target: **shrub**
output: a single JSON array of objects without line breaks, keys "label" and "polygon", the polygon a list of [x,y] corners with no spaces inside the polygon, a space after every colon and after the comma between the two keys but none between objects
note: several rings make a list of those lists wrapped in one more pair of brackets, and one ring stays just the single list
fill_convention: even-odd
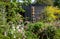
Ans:
[{"label": "shrub", "polygon": [[47,20],[50,21],[58,19],[60,14],[60,9],[58,7],[48,6],[44,9],[44,13],[45,15]]},{"label": "shrub", "polygon": [[[38,23],[34,23],[28,24],[28,28],[27,31],[29,32],[27,32],[31,39],[38,39],[40,37],[38,36],[39,34],[42,30],[43,29],[45,24],[42,22],[36,22]],[[32,36],[33,37],[30,36],[31,34]],[[41,31],[40,30],[41,28]]]},{"label": "shrub", "polygon": [[34,33],[38,33],[38,32],[44,25],[44,23],[42,22],[36,22],[38,23],[33,23],[29,25],[28,23],[28,30],[34,32]]},{"label": "shrub", "polygon": [[[47,23],[40,22],[36,22],[38,23],[33,23],[28,26],[28,35],[33,35],[37,36],[37,38],[42,39],[53,39],[55,35],[56,31],[56,27],[54,26],[47,25],[49,26],[45,25]],[[32,34],[32,33],[33,33],[34,34]],[[32,38],[31,37],[31,39],[32,39]]]}]

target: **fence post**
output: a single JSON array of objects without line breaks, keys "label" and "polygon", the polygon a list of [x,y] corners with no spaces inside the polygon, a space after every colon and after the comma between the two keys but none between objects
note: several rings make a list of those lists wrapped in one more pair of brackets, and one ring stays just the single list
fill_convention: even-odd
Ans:
[{"label": "fence post", "polygon": [[35,7],[33,6],[31,7],[32,13],[31,12],[32,16],[32,22],[35,22],[36,18],[35,20]]}]

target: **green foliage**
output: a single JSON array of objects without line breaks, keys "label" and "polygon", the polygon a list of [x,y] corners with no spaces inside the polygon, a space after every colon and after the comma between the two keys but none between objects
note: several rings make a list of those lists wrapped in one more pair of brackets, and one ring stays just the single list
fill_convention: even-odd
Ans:
[{"label": "green foliage", "polygon": [[3,36],[5,35],[0,34],[0,39],[11,39],[7,36]]},{"label": "green foliage", "polygon": [[33,23],[27,24],[27,30],[25,30],[25,33],[26,39],[39,39],[38,33],[39,35],[40,31],[38,31],[42,28],[44,23],[42,22],[36,22],[38,23]]},{"label": "green foliage", "polygon": [[38,30],[44,26],[43,24],[45,23],[42,22],[38,22],[36,23],[28,24],[28,31],[29,29],[33,31],[36,29],[36,32],[38,28]]},{"label": "green foliage", "polygon": [[60,9],[60,0],[55,0],[54,2],[54,6],[58,6]]},{"label": "green foliage", "polygon": [[55,0],[34,0],[38,3],[41,4],[52,5],[53,5],[53,1]]},{"label": "green foliage", "polygon": [[[20,21],[20,19],[23,19],[21,15],[20,16],[19,12],[25,12],[25,10],[23,10],[22,5],[22,4],[27,5],[31,3],[31,0],[22,0],[25,2],[23,3],[16,2],[16,0],[13,0],[13,2],[9,2],[5,1],[7,2],[0,1],[0,39],[20,39],[18,38],[23,39],[23,38],[28,39],[59,39],[60,37],[60,33],[59,35],[60,31],[60,30],[58,30],[56,31],[54,26],[50,26],[49,23],[47,27],[47,24],[43,22],[39,22],[27,24],[27,30],[23,30],[17,31],[20,30],[16,28],[17,26]],[[52,17],[51,20],[53,18],[54,20],[56,16],[55,15],[54,16],[55,12],[59,14],[60,14],[60,9],[59,9],[55,7],[51,6],[52,7],[48,7],[44,10],[46,10],[45,15],[46,13],[48,18],[47,19],[51,16]],[[37,0],[37,2],[44,3],[50,5],[50,4],[53,5],[52,1],[53,2],[54,1],[50,0],[45,0],[47,1],[44,0],[40,1],[42,0]],[[19,24],[21,26],[24,28],[24,25],[23,24]],[[5,33],[6,31],[6,35],[5,37]],[[26,1],[27,1],[27,2],[26,3]]]},{"label": "green foliage", "polygon": [[50,26],[49,27],[48,26],[46,31],[48,38],[53,39],[55,35],[56,30],[54,26]]},{"label": "green foliage", "polygon": [[29,36],[29,38],[33,39],[32,38],[31,35],[31,33],[33,37],[33,35],[38,37],[36,38],[38,39],[54,39],[54,38],[56,34],[56,28],[57,27],[53,26],[48,25],[47,27],[47,24],[42,22],[38,22],[36,23],[28,24],[28,29],[27,30],[28,32],[26,36],[30,35]]},{"label": "green foliage", "polygon": [[[6,4],[6,10],[7,16],[6,17],[8,22],[11,21],[15,23],[17,22],[17,19],[19,21],[21,17],[21,15],[19,15],[19,11],[20,13],[22,11],[23,13],[23,9],[20,7],[19,7],[18,3],[11,2],[13,3]],[[7,9],[7,7],[8,7],[8,8]],[[17,17],[17,18],[16,19],[16,17]]]},{"label": "green foliage", "polygon": [[26,33],[26,39],[38,39],[37,35],[36,35],[33,33],[29,31],[26,31],[25,35]]},{"label": "green foliage", "polygon": [[[14,26],[14,27],[17,26],[18,23],[19,23],[20,19],[23,19],[22,16],[19,14],[19,12],[24,12],[24,10],[22,9],[22,7],[20,7],[21,5],[19,5],[20,3],[12,2],[12,3],[11,2],[0,2],[0,34],[3,34],[2,36],[1,39],[9,39],[10,38],[10,39],[14,39],[14,35],[16,35],[17,37],[16,39],[19,37],[23,38],[21,36],[23,35],[20,35],[20,33],[17,33],[17,30],[16,31],[13,31],[12,27]],[[5,35],[4,33],[6,32],[6,34],[8,37],[3,36]],[[13,34],[10,33],[13,32]],[[11,32],[10,32],[11,29]],[[15,24],[13,25],[13,24]],[[10,37],[8,38],[8,37]],[[1,35],[0,35],[1,36]],[[12,37],[11,37],[12,36]]]},{"label": "green foliage", "polygon": [[54,39],[60,39],[60,29],[57,29],[55,33]]},{"label": "green foliage", "polygon": [[23,4],[26,5],[28,5],[32,3],[31,1],[33,0],[23,0]]},{"label": "green foliage", "polygon": [[[17,31],[16,27],[18,24],[19,22],[20,24],[20,18],[22,21],[23,18],[20,14],[20,12],[24,12],[26,11],[22,8],[22,3],[18,2],[15,1],[17,0],[13,0],[11,3],[9,0],[0,0],[0,34],[4,34],[2,35],[0,35],[1,38],[0,39],[10,39],[8,38],[13,39],[20,39],[18,38],[23,39],[24,38],[23,33],[21,33],[22,31],[21,29],[21,32],[18,32],[18,29]],[[27,0],[25,1],[24,0],[22,1],[24,1],[24,3],[23,4],[27,4],[31,3],[31,0]],[[3,36],[6,34],[6,36],[9,36],[7,37]],[[23,26],[22,24],[21,26]],[[27,2],[26,2],[27,1],[29,1]],[[13,29],[13,27],[14,27],[14,28]],[[6,33],[5,34],[5,32],[6,32]],[[31,36],[32,36],[32,35],[31,34]],[[27,39],[28,39],[28,38],[27,37]]]},{"label": "green foliage", "polygon": [[0,0],[0,2],[10,2],[12,0]]}]

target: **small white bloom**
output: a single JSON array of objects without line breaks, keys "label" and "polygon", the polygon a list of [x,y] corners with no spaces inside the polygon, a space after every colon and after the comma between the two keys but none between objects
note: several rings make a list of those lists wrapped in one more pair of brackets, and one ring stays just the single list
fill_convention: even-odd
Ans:
[{"label": "small white bloom", "polygon": [[19,26],[17,26],[17,29],[19,29]]},{"label": "small white bloom", "polygon": [[13,30],[15,31],[15,27]]},{"label": "small white bloom", "polygon": [[24,30],[23,26],[21,29]]},{"label": "small white bloom", "polygon": [[15,29],[15,26],[12,26],[13,29]]},{"label": "small white bloom", "polygon": [[17,25],[17,29],[20,29],[18,28],[22,26],[21,25]]},{"label": "small white bloom", "polygon": [[15,38],[16,38],[15,34],[14,37]]},{"label": "small white bloom", "polygon": [[22,25],[17,25],[20,26]]}]

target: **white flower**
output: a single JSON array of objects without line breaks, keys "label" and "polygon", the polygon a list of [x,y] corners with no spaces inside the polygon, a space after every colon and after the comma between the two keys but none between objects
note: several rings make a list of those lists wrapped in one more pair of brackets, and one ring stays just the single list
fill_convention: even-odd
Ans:
[{"label": "white flower", "polygon": [[17,29],[19,29],[19,26],[17,26]]},{"label": "white flower", "polygon": [[18,28],[22,26],[21,25],[17,25],[17,29],[20,29]]},{"label": "white flower", "polygon": [[15,38],[16,38],[15,34],[14,37]]},{"label": "white flower", "polygon": [[15,31],[15,27],[13,30]]},{"label": "white flower", "polygon": [[21,29],[22,30],[24,30],[23,26]]},{"label": "white flower", "polygon": [[12,26],[13,29],[15,29],[15,26]]}]

